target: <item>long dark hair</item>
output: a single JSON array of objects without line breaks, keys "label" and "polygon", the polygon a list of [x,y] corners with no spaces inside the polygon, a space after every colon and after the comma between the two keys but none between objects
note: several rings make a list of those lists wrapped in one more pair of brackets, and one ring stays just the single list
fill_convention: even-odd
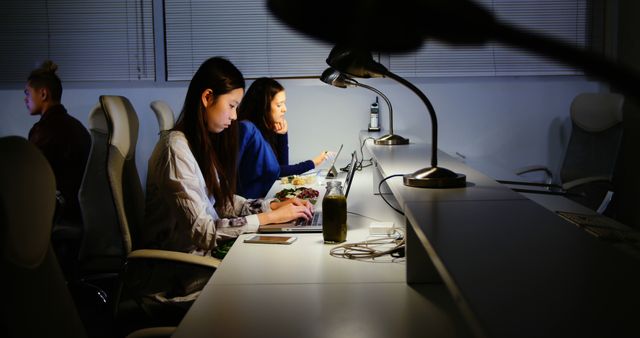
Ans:
[{"label": "long dark hair", "polygon": [[275,125],[271,113],[271,102],[277,94],[285,89],[279,82],[271,78],[262,77],[257,79],[251,84],[238,108],[238,120],[247,120],[252,122],[261,132],[263,136],[272,147],[277,155],[276,146],[276,132],[274,131]]},{"label": "long dark hair", "polygon": [[208,131],[205,122],[204,107],[201,101],[201,94],[208,89],[212,90],[215,101],[221,95],[226,94],[235,89],[245,88],[245,83],[242,73],[228,60],[218,57],[214,57],[205,61],[199,68],[192,78],[187,92],[182,110],[173,129],[184,133],[189,143],[190,148],[203,174],[208,193],[214,196],[216,203],[215,208],[219,211],[224,210],[225,204],[233,205],[237,176],[238,126],[234,120],[229,127],[219,133],[212,133]]}]

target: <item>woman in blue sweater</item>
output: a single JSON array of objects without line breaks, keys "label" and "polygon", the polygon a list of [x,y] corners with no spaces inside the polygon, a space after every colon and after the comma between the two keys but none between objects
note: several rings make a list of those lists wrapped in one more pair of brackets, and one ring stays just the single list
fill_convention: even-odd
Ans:
[{"label": "woman in blue sweater", "polygon": [[275,180],[279,177],[298,175],[313,169],[325,161],[333,153],[327,152],[322,152],[312,159],[295,164],[289,164],[288,126],[284,116],[286,112],[286,94],[283,86],[274,79],[263,77],[255,80],[248,89],[238,109],[238,118],[240,122],[240,155],[238,183],[238,193],[243,196],[251,198],[264,197]]}]

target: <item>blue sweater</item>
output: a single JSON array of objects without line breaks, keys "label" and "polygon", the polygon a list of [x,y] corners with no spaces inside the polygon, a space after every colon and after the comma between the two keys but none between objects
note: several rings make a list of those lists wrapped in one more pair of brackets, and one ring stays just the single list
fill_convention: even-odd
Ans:
[{"label": "blue sweater", "polygon": [[260,198],[264,197],[277,178],[278,179],[280,172],[280,167],[272,148],[252,122],[244,120],[239,122],[239,155],[237,187],[237,194],[246,198]]}]

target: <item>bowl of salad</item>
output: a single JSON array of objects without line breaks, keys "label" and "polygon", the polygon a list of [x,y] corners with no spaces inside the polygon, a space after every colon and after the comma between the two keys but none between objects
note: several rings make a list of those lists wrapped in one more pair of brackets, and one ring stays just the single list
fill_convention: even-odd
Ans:
[{"label": "bowl of salad", "polygon": [[284,201],[296,197],[300,199],[308,200],[313,204],[315,204],[319,195],[319,191],[315,189],[307,187],[296,187],[292,188],[286,188],[282,190],[275,194],[275,198],[281,201]]}]

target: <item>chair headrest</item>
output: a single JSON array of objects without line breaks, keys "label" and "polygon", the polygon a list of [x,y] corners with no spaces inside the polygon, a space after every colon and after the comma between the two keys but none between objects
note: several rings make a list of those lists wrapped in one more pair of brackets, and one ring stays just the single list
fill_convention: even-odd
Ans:
[{"label": "chair headrest", "polygon": [[89,129],[91,130],[98,131],[107,135],[108,131],[108,125],[105,113],[100,103],[97,103],[92,109],[89,115]]},{"label": "chair headrest", "polygon": [[621,122],[622,122],[624,98],[622,95],[614,93],[583,93],[576,96],[572,102],[570,109],[571,118],[574,123],[584,130],[591,132],[598,132],[603,131]]},{"label": "chair headrest", "polygon": [[0,138],[0,152],[3,157],[3,163],[0,167],[0,218],[0,249],[4,260],[21,267],[32,268],[39,266],[48,251],[56,199],[56,183],[52,170],[47,160],[37,147],[22,137],[14,136]]},{"label": "chair headrest", "polygon": [[115,96],[101,95],[100,100],[102,108],[106,114],[107,120],[109,127],[109,143],[117,148],[124,158],[129,160],[133,158],[135,154],[135,149],[137,141],[138,129],[138,117],[133,107],[128,99],[122,96]]},{"label": "chair headrest", "polygon": [[174,113],[172,108],[164,101],[160,100],[155,100],[150,103],[151,108],[155,114],[158,121],[160,131],[164,131],[173,128],[175,121]]}]

